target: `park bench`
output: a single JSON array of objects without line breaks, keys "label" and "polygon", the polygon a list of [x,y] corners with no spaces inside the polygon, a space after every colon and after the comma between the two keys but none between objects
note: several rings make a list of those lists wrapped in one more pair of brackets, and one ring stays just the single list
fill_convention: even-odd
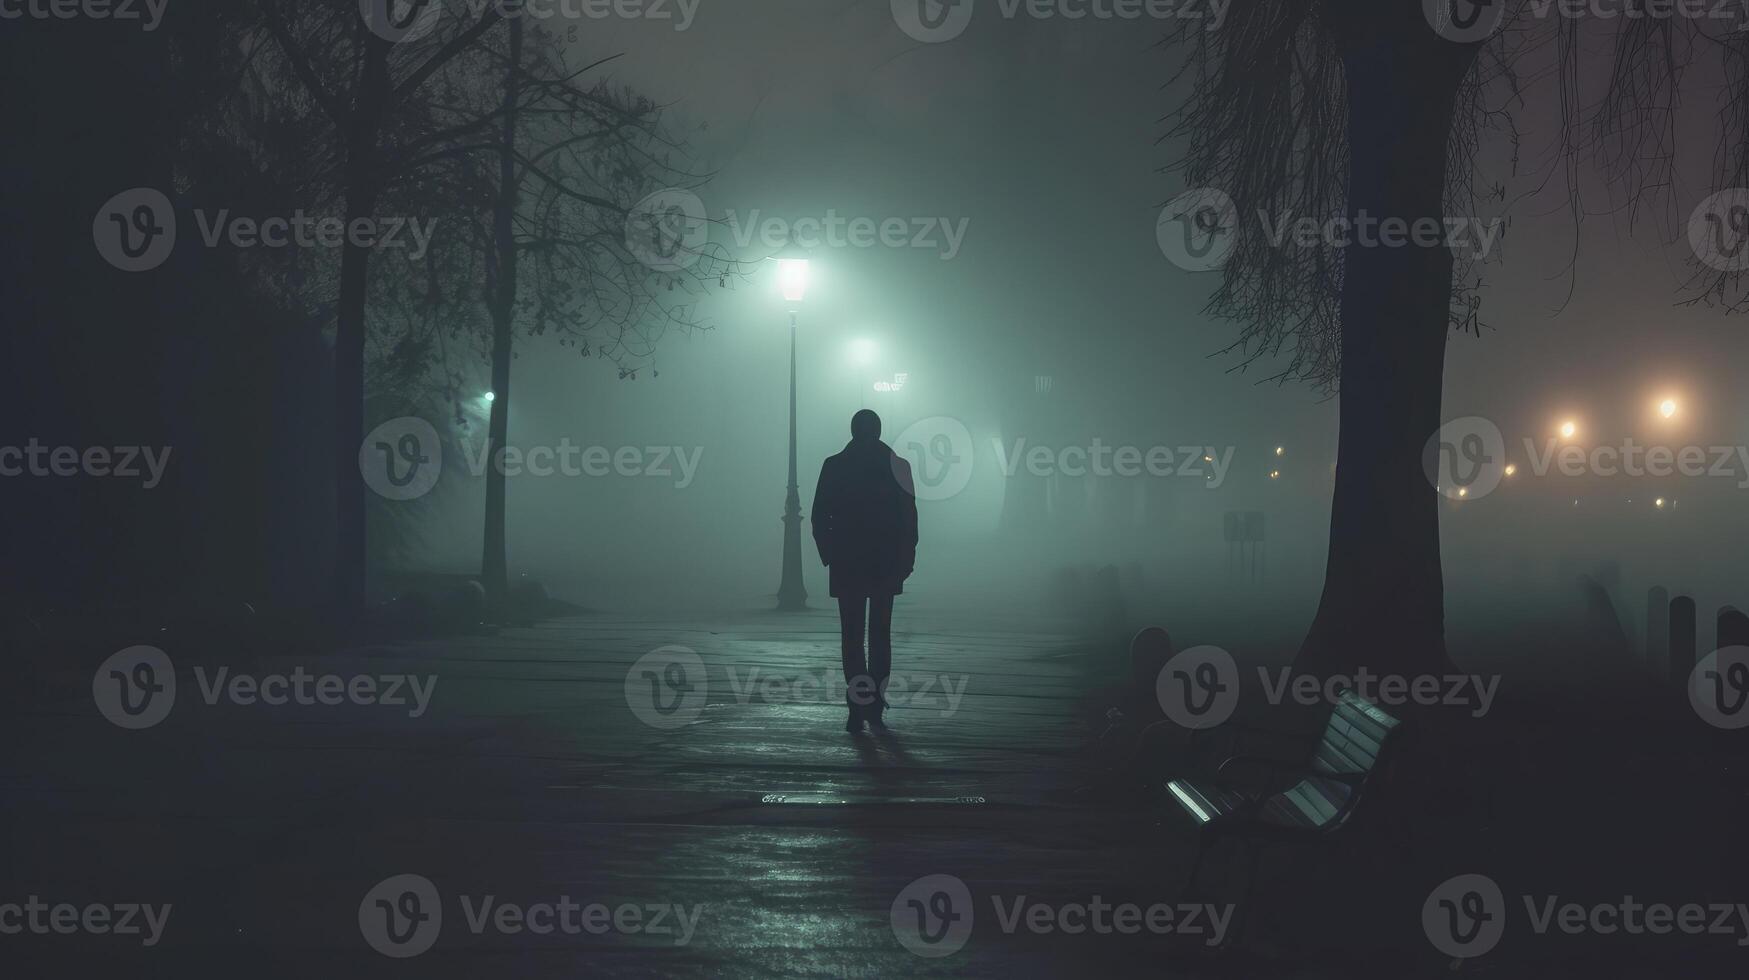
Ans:
[{"label": "park bench", "polygon": [[[1214,731],[1234,730],[1233,752],[1215,767],[1213,778],[1178,778],[1166,782],[1167,794],[1198,829],[1198,851],[1186,889],[1193,888],[1207,854],[1221,838],[1244,840],[1251,865],[1245,894],[1255,876],[1256,848],[1267,841],[1328,841],[1346,827],[1377,777],[1386,769],[1401,722],[1350,690],[1340,694],[1310,755],[1294,760],[1237,753],[1239,733],[1250,730],[1280,738],[1280,734],[1232,724],[1197,732],[1193,739]],[[1264,774],[1264,780],[1249,778],[1241,771],[1248,768]]]}]

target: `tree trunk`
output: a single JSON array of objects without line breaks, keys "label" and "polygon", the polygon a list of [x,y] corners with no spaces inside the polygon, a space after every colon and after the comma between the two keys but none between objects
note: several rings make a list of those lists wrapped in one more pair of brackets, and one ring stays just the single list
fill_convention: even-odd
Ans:
[{"label": "tree trunk", "polygon": [[[1318,611],[1295,666],[1321,676],[1362,667],[1397,674],[1441,673],[1452,669],[1445,648],[1437,493],[1423,474],[1422,448],[1440,424],[1442,379],[1454,259],[1443,242],[1436,247],[1351,244],[1345,251],[1341,309],[1339,448],[1325,584]],[[1348,85],[1349,215],[1355,219],[1443,219],[1446,151],[1455,92],[1467,61],[1460,47],[1435,39],[1435,49],[1382,36],[1375,21],[1341,38]],[[1418,22],[1407,29],[1430,33]]]},{"label": "tree trunk", "polygon": [[[343,244],[335,345],[335,464],[336,516],[335,589],[339,613],[345,617],[363,609],[366,593],[366,536],[363,480],[358,461],[359,445],[364,433],[364,355],[370,250],[353,241],[350,233]],[[356,219],[373,217],[381,178],[377,168],[377,140],[383,108],[388,95],[388,42],[373,37],[366,41],[365,63],[358,101],[347,128],[346,219],[348,229]]]},{"label": "tree trunk", "polygon": [[494,250],[496,254],[496,276],[491,301],[493,332],[491,383],[494,396],[490,404],[487,479],[481,575],[490,618],[502,621],[508,585],[505,530],[506,502],[505,476],[499,454],[507,445],[507,422],[511,396],[510,377],[517,278],[517,261],[513,220],[517,203],[514,145],[517,123],[515,107],[518,93],[517,69],[520,64],[522,40],[522,18],[510,18],[509,62],[505,82],[505,107],[500,152],[500,194],[494,212]]}]

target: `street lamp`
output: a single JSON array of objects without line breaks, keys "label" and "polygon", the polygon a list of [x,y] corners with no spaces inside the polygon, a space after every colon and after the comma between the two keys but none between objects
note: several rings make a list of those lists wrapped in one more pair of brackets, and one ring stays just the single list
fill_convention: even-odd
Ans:
[{"label": "street lamp", "polygon": [[1678,409],[1678,405],[1674,398],[1665,398],[1660,403],[1658,407],[1659,414],[1666,419],[1672,418],[1676,413]]},{"label": "street lamp", "polygon": [[801,544],[800,533],[801,511],[797,481],[797,383],[796,356],[797,308],[805,298],[810,278],[810,265],[805,253],[792,243],[775,257],[779,290],[789,306],[790,342],[788,481],[783,518],[784,530],[782,573],[778,597],[778,609],[788,611],[806,609],[806,593],[801,570]]}]

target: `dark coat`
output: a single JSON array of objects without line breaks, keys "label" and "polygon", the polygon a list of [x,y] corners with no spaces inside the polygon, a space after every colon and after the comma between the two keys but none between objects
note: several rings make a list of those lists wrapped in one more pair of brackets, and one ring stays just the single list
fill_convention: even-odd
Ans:
[{"label": "dark coat", "polygon": [[830,595],[835,598],[902,594],[902,585],[914,567],[918,533],[918,519],[910,464],[878,439],[852,440],[840,453],[825,459],[813,499],[812,532],[822,561],[830,570]]}]

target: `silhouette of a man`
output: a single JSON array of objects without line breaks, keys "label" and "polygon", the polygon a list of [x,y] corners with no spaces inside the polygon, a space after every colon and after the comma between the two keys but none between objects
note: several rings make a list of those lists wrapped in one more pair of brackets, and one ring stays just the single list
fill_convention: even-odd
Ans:
[{"label": "silhouette of a man", "polygon": [[[875,411],[857,411],[851,422],[852,439],[840,453],[825,459],[813,499],[812,531],[822,561],[829,569],[830,595],[839,601],[843,671],[847,687],[848,733],[860,733],[865,723],[876,731],[883,731],[884,694],[891,666],[891,623],[894,598],[913,569],[918,539],[918,520],[910,464],[880,440],[881,422]],[[869,655],[864,659],[864,627]]]}]

